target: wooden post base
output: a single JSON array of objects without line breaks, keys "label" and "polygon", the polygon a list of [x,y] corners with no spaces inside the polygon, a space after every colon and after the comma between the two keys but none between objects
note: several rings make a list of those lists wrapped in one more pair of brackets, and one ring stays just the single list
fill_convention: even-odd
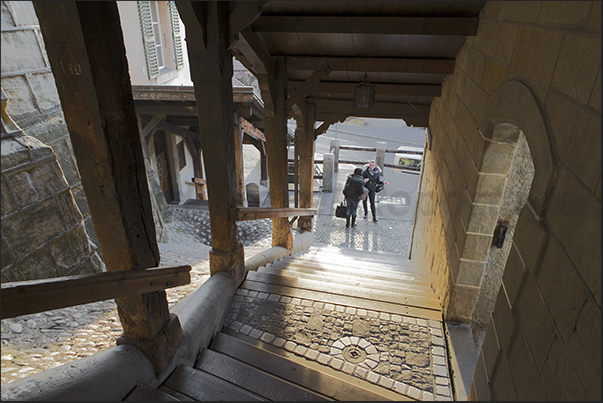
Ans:
[{"label": "wooden post base", "polygon": [[246,273],[245,269],[244,248],[241,242],[237,242],[232,251],[224,251],[213,248],[210,252],[210,274],[213,275],[218,272],[227,272],[232,276],[235,288],[239,287],[245,279]]},{"label": "wooden post base", "polygon": [[166,368],[169,361],[178,349],[183,337],[183,333],[179,319],[175,314],[170,314],[169,318],[157,335],[154,340],[139,340],[123,335],[118,338],[116,342],[117,345],[132,345],[141,349],[150,360],[153,366],[156,375],[158,375]]}]

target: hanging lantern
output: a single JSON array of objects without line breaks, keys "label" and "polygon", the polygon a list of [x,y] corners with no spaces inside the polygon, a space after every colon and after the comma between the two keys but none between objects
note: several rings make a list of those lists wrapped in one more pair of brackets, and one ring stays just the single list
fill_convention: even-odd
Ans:
[{"label": "hanging lantern", "polygon": [[375,86],[369,82],[368,75],[365,73],[360,82],[355,88],[354,93],[354,107],[358,108],[369,109],[374,105],[375,95]]}]

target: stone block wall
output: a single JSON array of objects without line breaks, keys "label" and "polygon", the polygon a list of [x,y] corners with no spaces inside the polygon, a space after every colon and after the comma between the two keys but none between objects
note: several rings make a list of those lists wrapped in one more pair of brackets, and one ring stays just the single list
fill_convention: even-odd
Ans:
[{"label": "stone block wall", "polygon": [[64,121],[60,102],[53,75],[45,52],[43,39],[39,27],[39,23],[31,1],[2,1],[1,6],[2,28],[1,40],[2,44],[2,88],[8,99],[7,112],[24,132],[52,148],[66,180],[82,214],[87,232],[92,241],[98,246],[95,229],[91,217],[72,148],[68,130]]},{"label": "stone block wall", "polygon": [[2,134],[1,145],[2,152],[1,175],[1,282],[21,281],[70,275],[100,272],[105,270],[104,264],[97,253],[97,248],[90,240],[86,232],[82,216],[52,149],[20,131],[11,131]]},{"label": "stone block wall", "polygon": [[446,320],[471,323],[480,293],[490,272],[487,264],[494,230],[502,208],[508,183],[523,177],[525,168],[511,175],[505,166],[512,165],[521,136],[525,136],[533,169],[525,204],[518,214],[502,275],[500,289],[492,302],[493,310],[487,319],[488,327],[475,373],[470,400],[601,400],[601,6],[601,2],[486,2],[482,12],[477,36],[468,39],[458,56],[454,74],[445,79],[441,97],[434,99],[430,119],[431,141],[425,156],[411,257],[415,266],[427,276],[443,301]]}]

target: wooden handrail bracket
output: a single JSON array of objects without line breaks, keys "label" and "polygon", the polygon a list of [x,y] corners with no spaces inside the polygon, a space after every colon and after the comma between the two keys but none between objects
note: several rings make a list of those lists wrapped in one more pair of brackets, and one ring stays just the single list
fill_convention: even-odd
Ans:
[{"label": "wooden handrail bracket", "polygon": [[233,210],[236,221],[244,221],[261,219],[272,218],[278,218],[298,216],[313,216],[317,214],[317,209],[293,208],[272,208],[250,207],[240,207]]},{"label": "wooden handrail bracket", "polygon": [[1,315],[2,319],[105,300],[128,296],[128,295],[154,292],[190,283],[190,265],[151,268],[144,270],[132,270],[81,275],[26,281],[5,283],[1,287]]}]

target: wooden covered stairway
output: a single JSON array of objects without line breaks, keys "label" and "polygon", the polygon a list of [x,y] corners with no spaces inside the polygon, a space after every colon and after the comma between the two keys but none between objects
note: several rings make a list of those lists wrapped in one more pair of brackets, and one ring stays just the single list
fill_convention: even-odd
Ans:
[{"label": "wooden covered stairway", "polygon": [[208,348],[201,351],[193,368],[181,365],[157,389],[141,383],[124,400],[433,400],[437,393],[451,389],[448,375],[439,301],[429,286],[408,260],[400,255],[323,246],[313,246],[308,249],[248,273],[246,280],[237,291],[221,332],[216,335]]}]

